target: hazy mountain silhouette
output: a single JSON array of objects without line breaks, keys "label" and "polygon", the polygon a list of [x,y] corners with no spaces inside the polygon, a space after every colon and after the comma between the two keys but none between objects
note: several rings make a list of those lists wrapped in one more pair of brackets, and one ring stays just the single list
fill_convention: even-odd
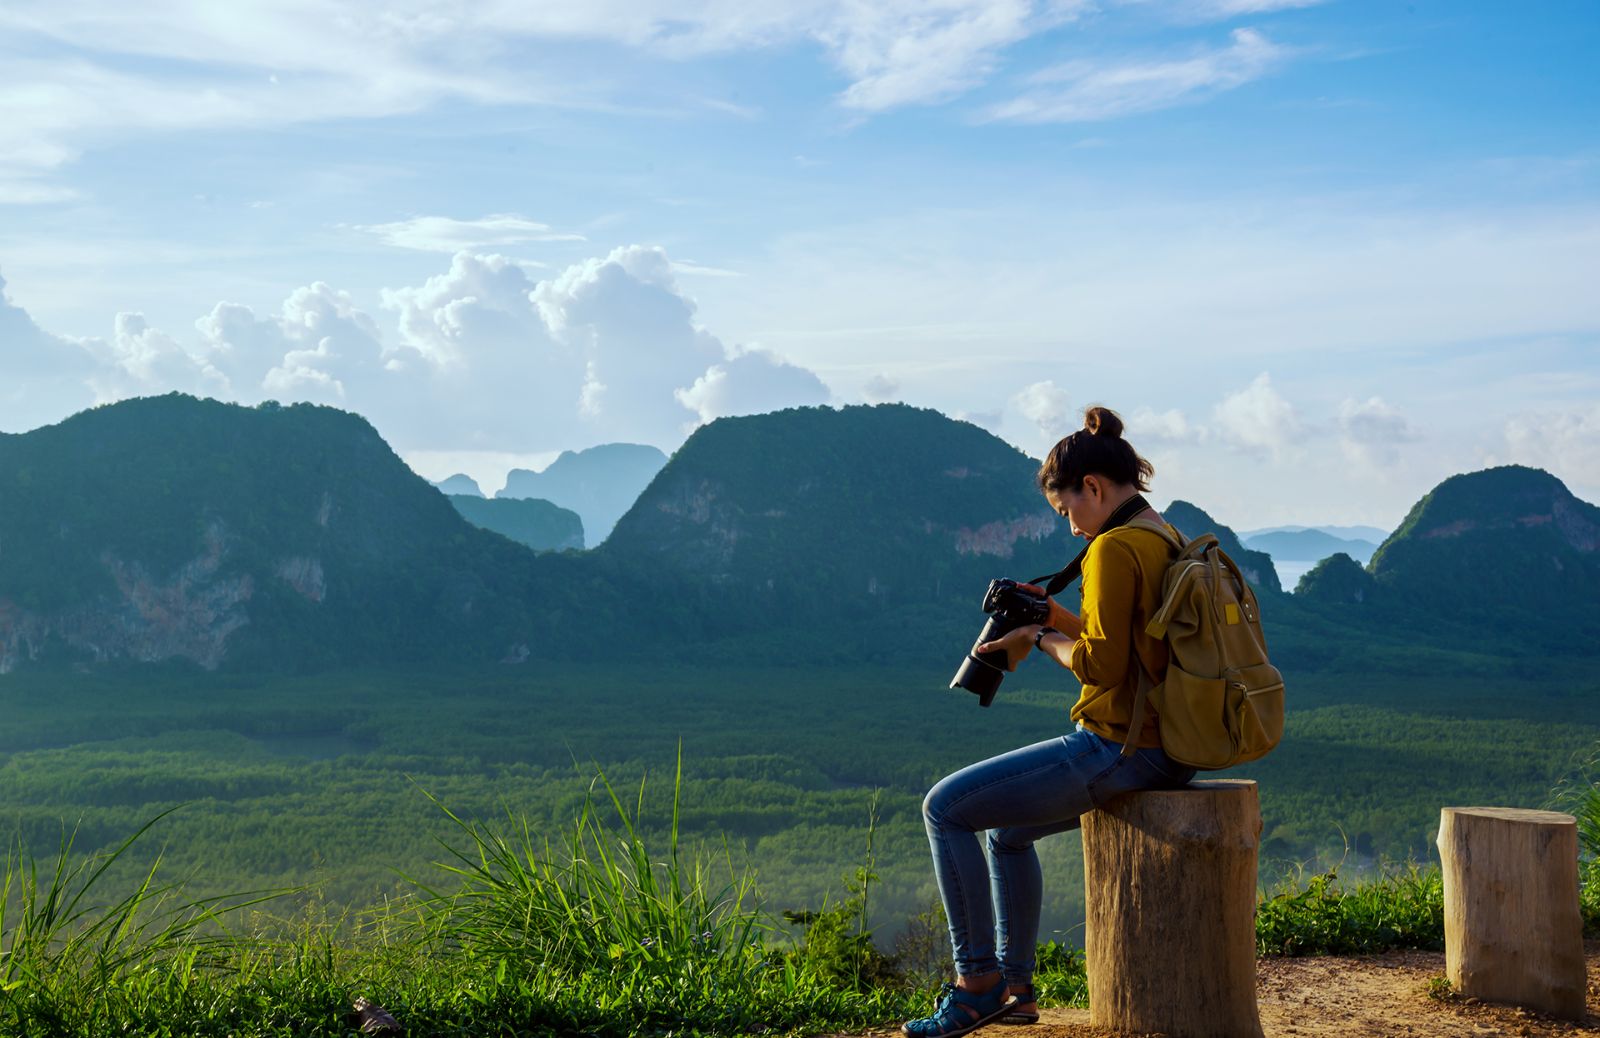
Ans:
[{"label": "hazy mountain silhouette", "polygon": [[547,468],[538,472],[516,468],[508,474],[505,487],[496,493],[495,498],[533,498],[545,500],[576,512],[581,518],[587,543],[593,546],[605,540],[621,516],[633,505],[640,493],[667,462],[667,456],[654,446],[619,443],[602,445],[581,451],[565,451]]},{"label": "hazy mountain silhouette", "polygon": [[447,495],[461,495],[481,498],[485,497],[477,482],[467,475],[459,473],[432,484]]},{"label": "hazy mountain silhouette", "polygon": [[1242,537],[1242,543],[1249,549],[1265,553],[1278,561],[1319,561],[1342,551],[1364,565],[1377,550],[1378,542],[1337,537],[1316,529],[1296,531],[1277,531]]}]

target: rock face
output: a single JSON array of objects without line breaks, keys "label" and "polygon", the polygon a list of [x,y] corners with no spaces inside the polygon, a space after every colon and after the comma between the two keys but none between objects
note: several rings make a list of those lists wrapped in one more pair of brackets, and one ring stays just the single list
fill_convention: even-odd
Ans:
[{"label": "rock face", "polygon": [[587,543],[592,546],[601,543],[667,461],[666,455],[654,446],[633,444],[607,444],[576,452],[565,451],[547,468],[539,472],[517,469],[508,474],[506,486],[495,494],[496,498],[530,498],[543,500],[578,513]]}]

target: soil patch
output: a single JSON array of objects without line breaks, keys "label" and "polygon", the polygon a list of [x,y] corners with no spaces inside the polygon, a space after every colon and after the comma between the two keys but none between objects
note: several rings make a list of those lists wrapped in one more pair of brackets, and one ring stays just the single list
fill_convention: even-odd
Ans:
[{"label": "soil patch", "polygon": [[[1584,1022],[1562,1021],[1516,1007],[1483,1003],[1453,995],[1440,998],[1430,996],[1431,981],[1446,974],[1443,952],[1400,951],[1361,957],[1267,958],[1258,960],[1258,1004],[1266,1038],[1490,1038],[1527,1038],[1600,1036],[1600,942],[1584,942],[1588,967],[1588,1017]],[[1089,1026],[1087,1009],[1043,1009],[1038,1025],[1023,1027],[992,1025],[981,1032],[987,1038],[1129,1038]],[[898,1026],[866,1032],[874,1038],[899,1035]]]}]

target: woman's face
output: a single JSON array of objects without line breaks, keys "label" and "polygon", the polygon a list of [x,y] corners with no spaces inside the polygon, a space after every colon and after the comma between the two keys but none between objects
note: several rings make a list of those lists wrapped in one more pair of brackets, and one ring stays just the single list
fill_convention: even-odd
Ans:
[{"label": "woman's face", "polygon": [[1078,490],[1064,489],[1058,493],[1052,490],[1045,490],[1046,500],[1057,513],[1068,519],[1073,534],[1084,539],[1097,535],[1113,508],[1108,502],[1107,492],[1111,486],[1100,477],[1093,475],[1084,476],[1082,488]]}]

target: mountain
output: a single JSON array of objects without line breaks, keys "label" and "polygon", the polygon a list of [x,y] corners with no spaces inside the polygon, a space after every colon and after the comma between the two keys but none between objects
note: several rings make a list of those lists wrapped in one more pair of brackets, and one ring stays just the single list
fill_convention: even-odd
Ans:
[{"label": "mountain", "polygon": [[1378,548],[1378,542],[1341,538],[1316,529],[1306,529],[1297,531],[1281,531],[1262,533],[1241,538],[1243,545],[1252,550],[1269,554],[1275,561],[1291,561],[1314,562],[1342,552],[1364,565]]},{"label": "mountain", "polygon": [[1163,517],[1186,537],[1192,538],[1205,533],[1215,534],[1222,549],[1239,567],[1245,578],[1258,593],[1282,594],[1283,589],[1270,557],[1260,552],[1245,547],[1231,529],[1219,523],[1197,506],[1181,500],[1175,500],[1161,510]]},{"label": "mountain", "polygon": [[618,520],[633,504],[641,492],[666,463],[667,456],[657,448],[645,445],[619,443],[603,445],[576,452],[566,451],[540,473],[517,468],[508,473],[506,486],[495,494],[496,498],[533,498],[542,499],[576,512],[581,518],[587,541],[591,545],[599,544],[607,538]]},{"label": "mountain", "polygon": [[[696,430],[645,490],[597,553],[623,571],[683,586],[674,608],[680,614],[693,603],[712,630],[760,628],[796,636],[795,627],[880,632],[884,624],[908,626],[894,641],[914,637],[917,624],[957,623],[968,640],[983,620],[978,605],[990,579],[1007,576],[1024,579],[1060,569],[1080,545],[1046,503],[1033,480],[1039,463],[982,429],[929,410],[888,403],[879,406],[815,407],[719,420]],[[950,645],[956,661],[966,645]]]},{"label": "mountain", "polygon": [[1357,525],[1342,526],[1336,525],[1302,526],[1291,525],[1264,528],[1238,532],[1238,536],[1245,542],[1265,534],[1317,531],[1335,538],[1380,543],[1389,536],[1390,531],[1371,526]]},{"label": "mountain", "polygon": [[481,498],[485,497],[479,485],[467,475],[458,473],[433,484],[443,493],[450,496],[461,495]]},{"label": "mountain", "polygon": [[514,498],[486,499],[469,495],[449,494],[450,501],[462,516],[478,527],[495,532],[538,551],[581,550],[584,546],[584,534],[581,520],[577,513],[543,500]]},{"label": "mountain", "polygon": [[1359,605],[1369,601],[1374,592],[1374,580],[1370,573],[1353,556],[1340,552],[1320,561],[1303,576],[1295,589],[1296,596],[1311,601],[1343,605]]},{"label": "mountain", "polygon": [[1569,650],[1600,635],[1600,508],[1576,498],[1559,479],[1541,470],[1518,466],[1505,466],[1449,477],[1420,500],[1369,563],[1378,604],[1392,614],[1407,615],[1452,628],[1457,637],[1470,641],[1529,640],[1557,651]]},{"label": "mountain", "polygon": [[407,467],[362,417],[333,408],[269,403],[253,408],[172,394],[105,405],[28,433],[0,436],[0,672],[27,660],[59,658],[99,661],[185,658],[203,666],[308,666],[433,658],[498,659],[547,624],[531,551],[464,521],[445,497]]}]

